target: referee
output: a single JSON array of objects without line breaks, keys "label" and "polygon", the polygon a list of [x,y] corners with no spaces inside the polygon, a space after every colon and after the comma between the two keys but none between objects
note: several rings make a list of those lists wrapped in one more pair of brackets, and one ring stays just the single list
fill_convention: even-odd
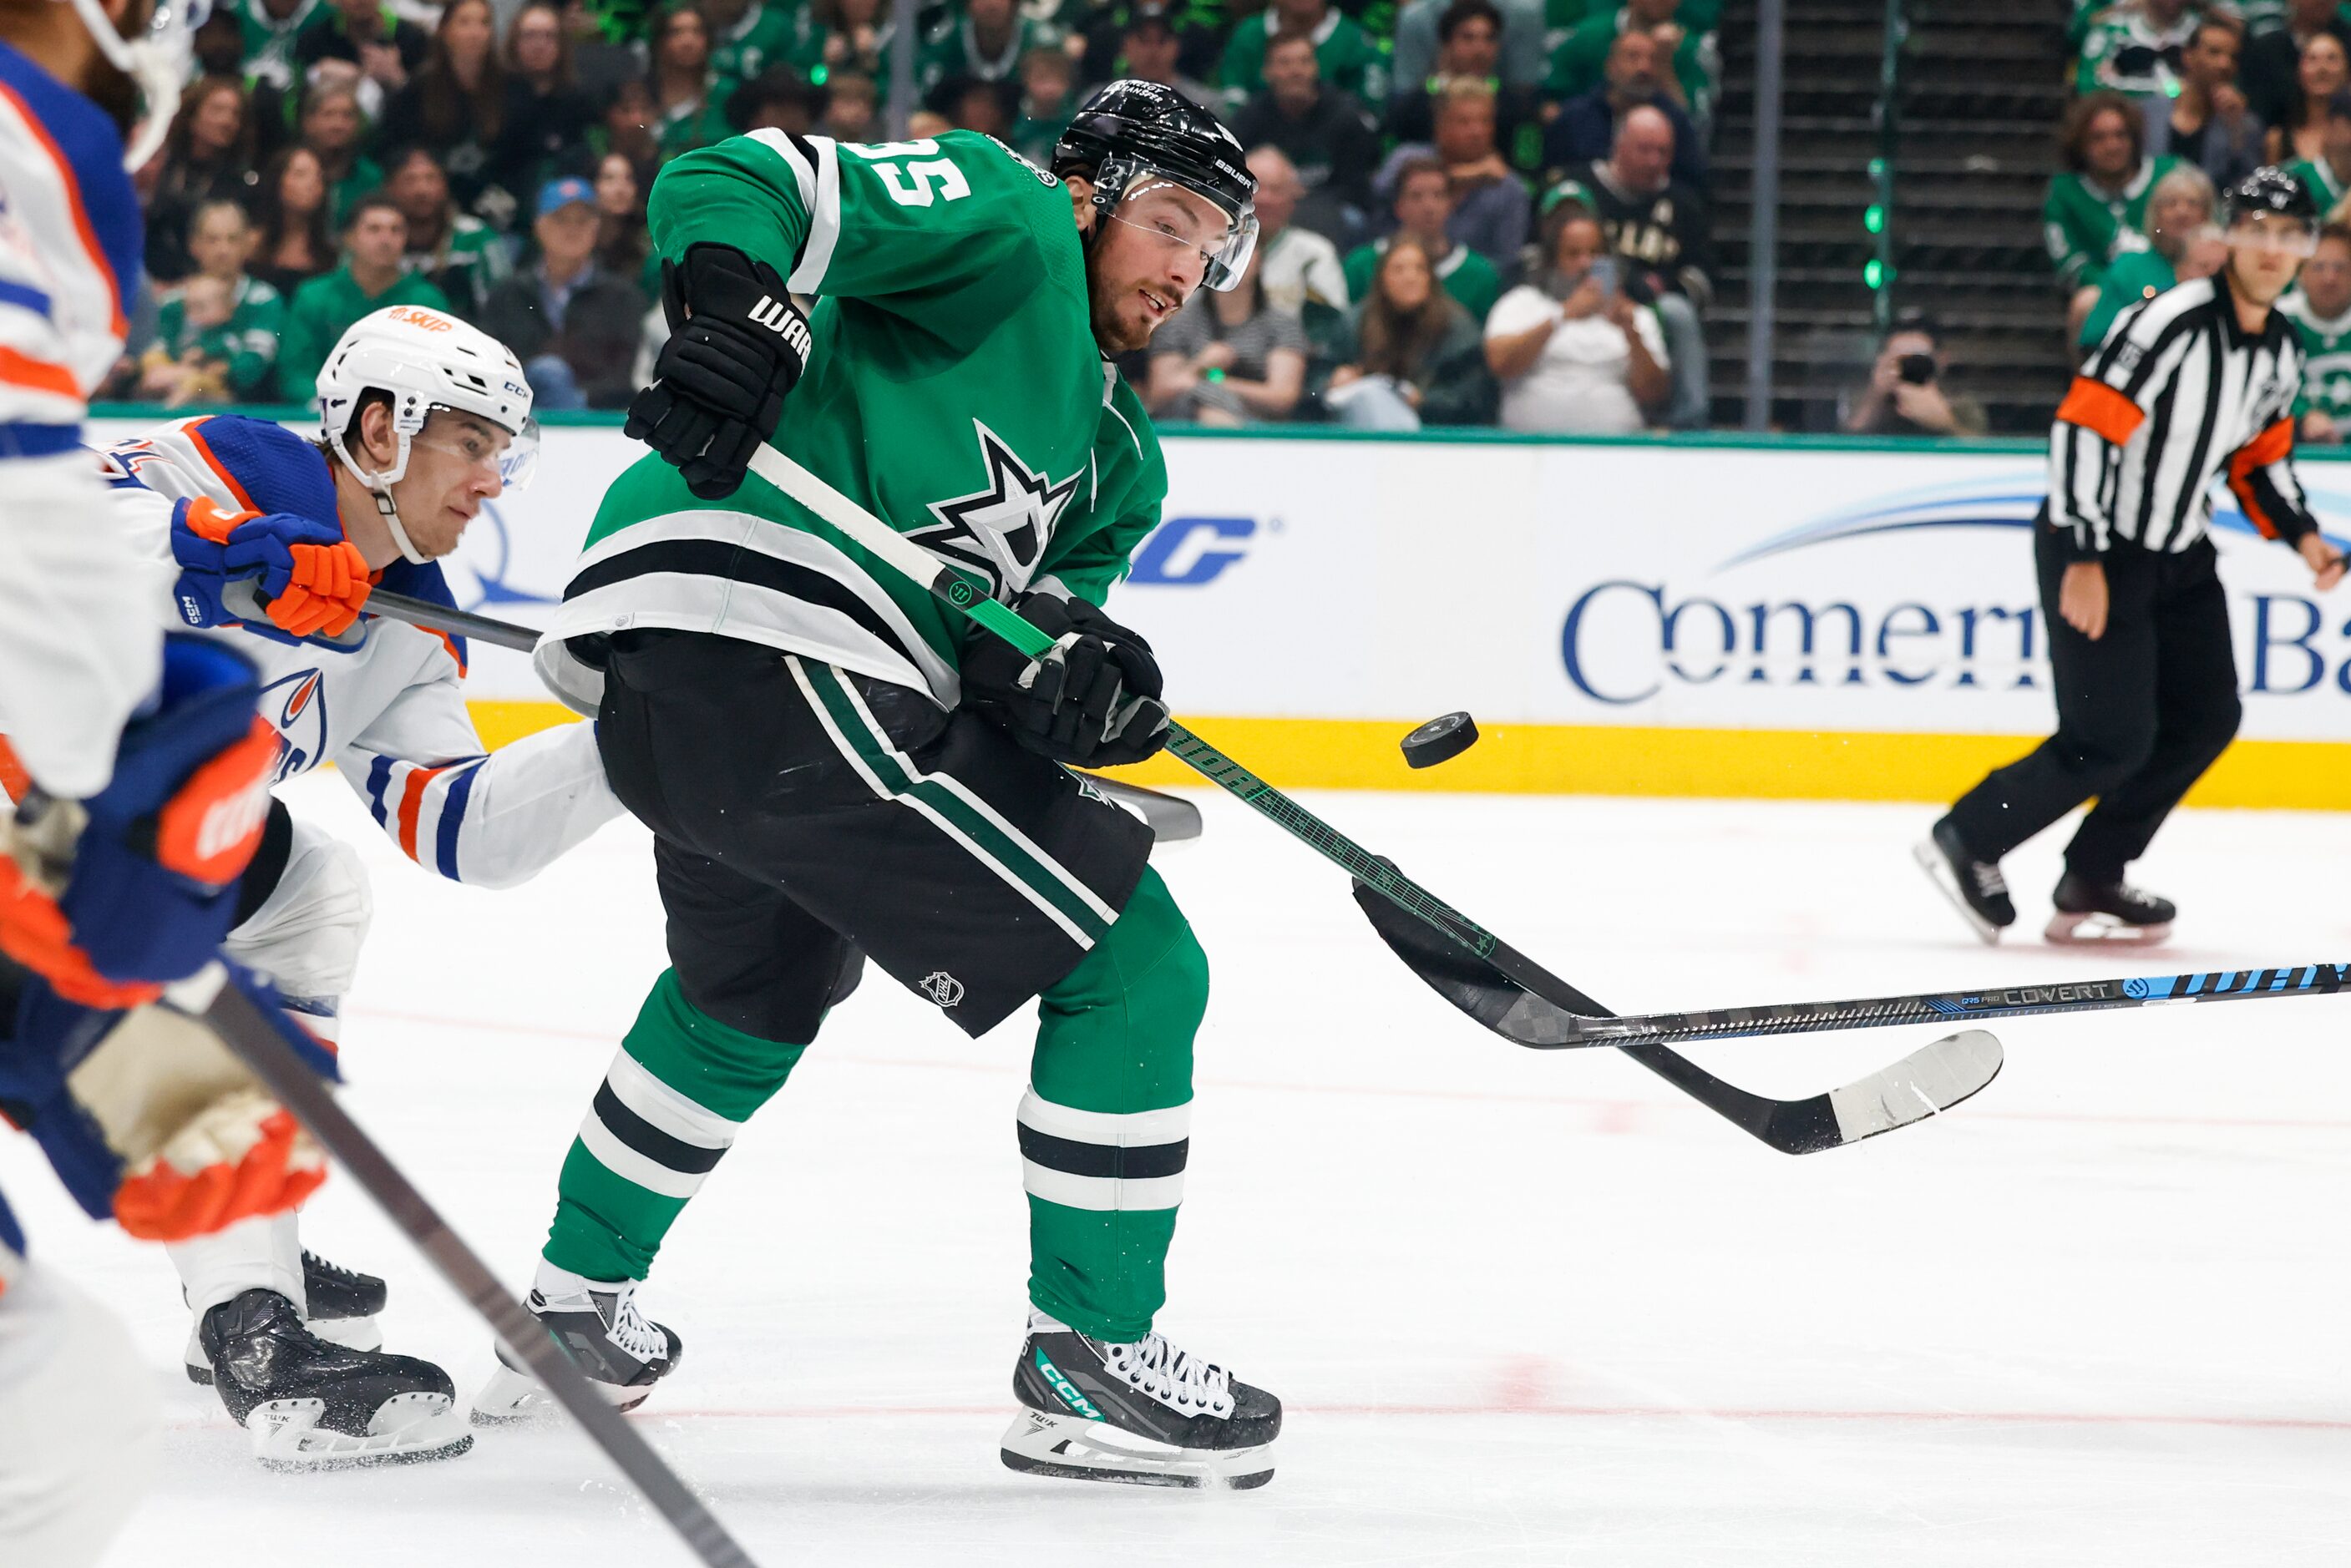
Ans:
[{"label": "referee", "polygon": [[1919,861],[1988,943],[2016,919],[1999,864],[2004,855],[2093,796],[2098,800],[2068,846],[2046,940],[2161,941],[2176,915],[2174,905],[2122,881],[2179,799],[2230,744],[2241,717],[2228,611],[2209,534],[2211,481],[2222,476],[2253,525],[2299,552],[2325,591],[2344,576],[2344,557],[2318,532],[2294,470],[2292,410],[2302,385],[2304,358],[2289,323],[2272,309],[2316,245],[2314,201],[2296,179],[2265,166],[2229,192],[2224,208],[2230,262],[2216,276],[2187,282],[2123,312],[2071,387],[2052,427],[2048,498],[2034,527],[2034,554],[2054,680],[2058,732],[2024,758],[1993,772],[1956,803],[1916,852]]}]

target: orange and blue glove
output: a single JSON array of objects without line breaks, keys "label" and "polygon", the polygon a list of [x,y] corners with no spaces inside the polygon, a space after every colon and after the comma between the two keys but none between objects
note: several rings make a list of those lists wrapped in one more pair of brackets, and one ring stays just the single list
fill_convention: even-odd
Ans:
[{"label": "orange and blue glove", "polygon": [[[204,498],[192,498],[175,504],[170,535],[174,556],[182,569],[173,594],[182,619],[191,627],[241,626],[284,642],[340,636],[356,621],[372,587],[365,559],[337,525],[283,513],[228,512]],[[268,616],[266,623],[244,620],[224,603],[230,583],[252,578]]]}]

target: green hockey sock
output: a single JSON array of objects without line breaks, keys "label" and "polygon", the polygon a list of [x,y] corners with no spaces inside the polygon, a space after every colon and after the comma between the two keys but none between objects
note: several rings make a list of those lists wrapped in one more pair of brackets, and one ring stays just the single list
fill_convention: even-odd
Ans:
[{"label": "green hockey sock", "polygon": [[1156,872],[1147,869],[1118,920],[1070,974],[1043,994],[1030,1087],[1021,1101],[1018,1128],[1031,1221],[1031,1303],[1081,1333],[1113,1344],[1141,1339],[1165,1299],[1164,1263],[1173,1235],[1187,1154],[1193,1038],[1206,1009],[1208,976],[1206,956]]},{"label": "green hockey sock", "polygon": [[643,1279],[672,1222],[738,1135],[745,1121],[782,1085],[807,1046],[763,1040],[716,1021],[689,1004],[672,970],[657,980],[599,1090],[560,1169],[557,1211],[543,1255],[549,1263],[595,1281]]}]

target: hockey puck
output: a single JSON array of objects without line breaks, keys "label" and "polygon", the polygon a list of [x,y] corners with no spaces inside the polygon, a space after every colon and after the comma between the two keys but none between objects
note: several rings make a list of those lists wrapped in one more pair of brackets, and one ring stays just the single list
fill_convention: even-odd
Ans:
[{"label": "hockey puck", "polygon": [[1479,737],[1474,721],[1467,711],[1455,711],[1426,722],[1406,734],[1400,745],[1408,765],[1416,770],[1433,766],[1457,756],[1475,743]]}]

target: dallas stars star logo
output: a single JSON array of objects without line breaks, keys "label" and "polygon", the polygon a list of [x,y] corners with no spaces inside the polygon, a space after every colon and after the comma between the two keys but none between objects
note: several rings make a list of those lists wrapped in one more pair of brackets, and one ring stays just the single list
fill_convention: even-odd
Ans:
[{"label": "dallas stars star logo", "polygon": [[973,421],[988,482],[986,490],[929,505],[937,521],[908,535],[935,555],[984,578],[994,596],[1007,587],[1023,588],[1051,537],[1058,518],[1077,488],[1081,474],[1056,483],[1044,472],[1031,470],[1008,444],[981,421]]}]

